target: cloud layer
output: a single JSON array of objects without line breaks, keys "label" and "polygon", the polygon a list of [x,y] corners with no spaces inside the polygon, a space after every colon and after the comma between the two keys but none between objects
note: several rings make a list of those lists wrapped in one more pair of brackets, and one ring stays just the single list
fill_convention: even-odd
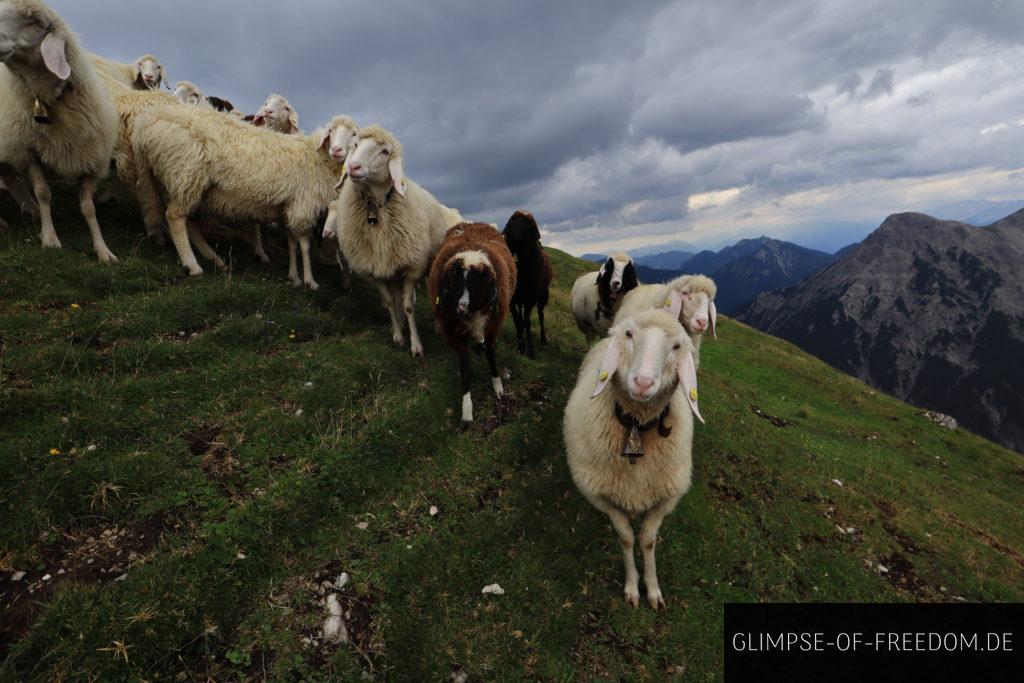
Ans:
[{"label": "cloud layer", "polygon": [[523,0],[480,3],[464,0],[347,2],[300,0],[288,3],[178,0],[173,3],[143,3],[113,0],[50,0],[95,52],[127,61],[146,51],[160,55],[173,79],[188,79],[252,112],[270,92],[282,92],[296,106],[307,131],[340,112],[393,129],[405,143],[408,172],[445,202],[474,217],[502,224],[514,208],[528,207],[543,221],[549,242],[579,252],[684,240],[706,247],[765,232],[827,247],[857,238],[892,211],[925,208],[970,198],[1004,199],[1023,196],[1024,96],[1018,78],[1024,59],[1024,3],[955,0],[863,2],[800,0],[789,2],[547,2]]}]

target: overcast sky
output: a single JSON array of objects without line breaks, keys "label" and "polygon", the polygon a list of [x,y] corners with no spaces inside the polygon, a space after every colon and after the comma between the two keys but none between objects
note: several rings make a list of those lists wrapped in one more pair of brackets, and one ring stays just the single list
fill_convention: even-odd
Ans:
[{"label": "overcast sky", "polygon": [[762,233],[820,247],[835,247],[860,238],[892,211],[927,209],[965,199],[1003,200],[1024,197],[1024,3],[1019,0],[670,1],[432,0],[292,0],[285,2],[218,0],[50,0],[93,51],[125,62],[150,51],[162,58],[172,80],[186,79],[252,113],[272,91],[285,95],[295,105],[308,132],[339,112],[392,129],[404,143],[407,174],[465,216],[503,224],[514,208],[530,208],[542,222],[547,243],[576,253],[684,241],[708,248]]}]

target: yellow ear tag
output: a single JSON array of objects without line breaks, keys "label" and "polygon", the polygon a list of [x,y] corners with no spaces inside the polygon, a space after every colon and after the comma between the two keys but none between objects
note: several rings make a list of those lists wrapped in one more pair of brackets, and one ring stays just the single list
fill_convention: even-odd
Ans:
[{"label": "yellow ear tag", "polygon": [[672,304],[671,299],[672,298],[667,298],[664,303],[664,307],[671,307]]},{"label": "yellow ear tag", "polygon": [[609,375],[610,374],[606,371],[601,371],[599,375],[599,379],[600,381],[604,381],[608,379]]},{"label": "yellow ear tag", "polygon": [[691,388],[689,394],[690,399],[693,401],[697,401],[698,399],[698,392],[696,388]]}]

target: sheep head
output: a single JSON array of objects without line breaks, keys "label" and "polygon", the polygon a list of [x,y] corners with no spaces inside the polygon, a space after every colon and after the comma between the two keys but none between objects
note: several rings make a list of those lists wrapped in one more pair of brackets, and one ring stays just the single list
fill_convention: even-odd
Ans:
[{"label": "sheep head", "polygon": [[136,87],[152,90],[159,89],[164,82],[166,75],[164,67],[156,57],[150,54],[146,54],[138,58],[132,65],[134,76],[134,83]]},{"label": "sheep head", "polygon": [[600,395],[613,380],[619,393],[638,403],[654,403],[667,400],[677,387],[681,387],[695,417],[703,422],[698,406],[696,371],[694,356],[695,348],[686,331],[679,322],[663,311],[648,310],[622,322],[609,331],[610,339],[601,364],[594,397]]},{"label": "sheep head", "polygon": [[532,213],[524,210],[517,210],[510,218],[503,231],[503,235],[511,252],[516,255],[532,246],[540,243],[541,237],[538,224]]},{"label": "sheep head", "polygon": [[668,283],[669,292],[664,307],[692,333],[702,333],[709,330],[716,339],[717,311],[714,301],[717,291],[714,281],[704,275],[684,275]]},{"label": "sheep head", "polygon": [[597,283],[602,297],[623,295],[636,288],[639,284],[635,266],[629,254],[623,253],[617,253],[608,258],[599,271]]},{"label": "sheep head", "polygon": [[470,318],[494,305],[497,300],[497,281],[493,266],[485,253],[477,250],[468,250],[456,254],[447,262],[438,292],[437,308],[439,312],[463,318]]},{"label": "sheep head", "polygon": [[61,18],[42,3],[34,0],[0,0],[0,63],[15,63],[32,68],[41,64],[59,80],[66,80],[72,75],[66,52],[68,31]]},{"label": "sheep head", "polygon": [[327,150],[331,158],[339,164],[344,164],[355,143],[355,137],[359,130],[358,126],[350,117],[342,115],[333,118],[325,128],[319,130],[316,134],[318,138],[318,149]]},{"label": "sheep head", "polygon": [[350,150],[346,164],[348,175],[354,182],[378,187],[393,186],[398,194],[405,196],[403,154],[402,146],[394,135],[376,124],[358,131],[354,144],[354,148]]},{"label": "sheep head", "polygon": [[187,81],[178,81],[172,95],[185,104],[196,106],[203,106],[205,103],[205,97],[195,84]]},{"label": "sheep head", "polygon": [[286,134],[295,134],[300,132],[298,114],[286,98],[277,94],[271,94],[254,116],[253,124],[259,126],[265,125],[269,129]]}]

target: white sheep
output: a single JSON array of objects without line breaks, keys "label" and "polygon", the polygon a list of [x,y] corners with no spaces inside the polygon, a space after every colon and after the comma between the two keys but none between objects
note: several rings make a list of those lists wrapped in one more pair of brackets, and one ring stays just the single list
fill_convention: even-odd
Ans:
[{"label": "white sheep", "polygon": [[194,83],[187,81],[178,81],[172,93],[174,97],[178,99],[182,103],[195,106],[210,107],[204,94]]},{"label": "white sheep", "polygon": [[313,290],[319,287],[313,278],[309,256],[311,231],[335,193],[343,169],[327,148],[331,135],[287,136],[265,131],[203,107],[164,106],[148,110],[138,116],[132,136],[132,146],[139,172],[139,189],[150,197],[149,206],[164,204],[169,231],[183,265],[195,276],[203,273],[188,242],[187,219],[200,213],[225,221],[283,222],[302,248],[304,275],[302,281]]},{"label": "white sheep", "polygon": [[96,70],[107,75],[126,86],[140,90],[157,90],[166,82],[166,71],[159,59],[151,54],[142,55],[131,64],[127,64],[108,59],[96,54],[89,55]]},{"label": "white sheep", "polygon": [[624,297],[626,295],[640,285],[632,258],[626,253],[620,252],[608,258],[598,271],[584,274],[575,281],[571,294],[571,308],[578,327],[585,336],[588,344],[605,335],[611,326]]},{"label": "white sheep", "polygon": [[377,287],[391,318],[394,343],[404,344],[403,319],[408,323],[412,356],[423,356],[423,348],[416,324],[414,306],[416,285],[423,279],[449,228],[463,221],[458,212],[445,207],[424,189],[404,176],[402,146],[394,135],[376,125],[359,130],[346,163],[348,179],[342,187],[337,206],[338,241],[342,252],[355,273],[372,281]]},{"label": "white sheep", "polygon": [[94,196],[96,184],[108,174],[118,130],[117,114],[88,57],[63,19],[40,0],[4,0],[0,7],[0,167],[12,168],[18,175],[28,175],[39,207],[42,226],[40,238],[44,246],[60,248],[51,213],[51,191],[46,179],[46,171],[79,184],[79,207],[91,231],[94,248],[101,262],[115,262],[116,258],[106,245],[95,213]]},{"label": "white sheep", "polygon": [[575,485],[593,506],[609,516],[621,544],[625,569],[625,599],[635,607],[639,604],[638,575],[634,558],[634,532],[629,519],[640,516],[640,542],[644,560],[644,581],[649,605],[656,609],[665,605],[656,574],[655,547],[659,526],[691,486],[693,418],[703,420],[699,412],[694,347],[684,328],[664,311],[648,310],[614,325],[607,338],[595,345],[582,363],[578,380],[565,409],[563,428],[568,463]]},{"label": "white sheep", "polygon": [[642,285],[625,296],[615,317],[613,325],[644,310],[659,308],[667,310],[685,327],[695,346],[695,358],[699,369],[701,343],[705,332],[710,331],[713,337],[717,338],[717,311],[714,301],[717,291],[717,286],[711,278],[703,275],[683,275],[661,285]]},{"label": "white sheep", "polygon": [[[256,126],[264,126],[268,129],[283,134],[300,134],[298,113],[286,98],[277,94],[271,94],[265,101],[261,108],[254,114],[251,123]],[[264,263],[269,263],[270,260],[263,247],[262,228],[261,224],[255,224],[253,234],[253,246],[256,256]],[[290,273],[296,272],[296,242],[289,236],[288,242],[290,263],[289,268]]]}]

